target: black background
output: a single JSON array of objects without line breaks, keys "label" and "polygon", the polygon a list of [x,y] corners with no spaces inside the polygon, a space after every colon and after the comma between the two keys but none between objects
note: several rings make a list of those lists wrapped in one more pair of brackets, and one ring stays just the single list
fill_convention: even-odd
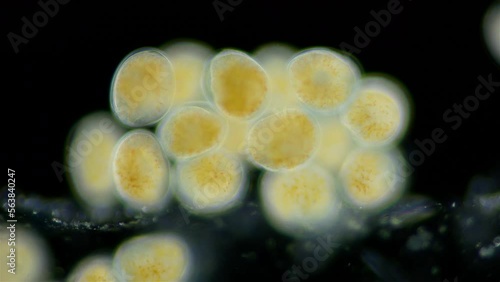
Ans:
[{"label": "black background", "polygon": [[[269,42],[285,42],[300,49],[315,46],[339,47],[342,41],[354,45],[355,26],[362,28],[372,20],[370,10],[386,9],[388,1],[331,1],[275,1],[271,2],[244,0],[231,11],[225,12],[221,21],[211,1],[182,1],[132,2],[118,1],[94,2],[74,0],[60,7],[59,12],[26,44],[20,45],[16,55],[7,38],[9,31],[21,35],[22,17],[32,18],[33,14],[41,9],[36,1],[12,1],[1,5],[2,46],[2,144],[1,157],[3,165],[16,170],[18,193],[48,197],[71,197],[66,181],[59,182],[51,166],[53,162],[63,162],[65,141],[71,128],[80,117],[97,110],[109,110],[109,86],[115,69],[124,56],[136,48],[147,46],[158,46],[172,39],[190,38],[205,42],[217,50],[230,47],[250,52],[260,45]],[[443,120],[443,112],[473,93],[478,83],[477,77],[491,74],[500,82],[500,69],[486,49],[482,31],[482,18],[491,1],[455,2],[444,3],[401,0],[403,12],[393,16],[390,23],[356,56],[366,72],[383,72],[396,77],[407,86],[413,100],[413,119],[403,143],[407,153],[415,148],[414,140],[428,138],[436,127],[442,128],[448,136],[415,172],[410,188],[412,193],[428,195],[445,206],[462,200],[470,179],[476,175],[487,174],[498,166],[500,138],[496,134],[500,126],[498,93],[494,93],[455,130]],[[262,224],[262,235],[248,236],[225,249],[208,280],[278,280],[290,264],[286,254],[267,254],[262,247],[264,238],[271,236],[283,247],[289,241]],[[114,234],[96,234],[94,245],[75,242],[63,244],[60,232],[49,238],[56,257],[56,276],[61,277],[79,258],[95,249],[111,249],[128,234],[118,232]],[[372,242],[367,240],[347,251],[307,280],[352,280],[375,281],[379,279],[359,260],[359,251]],[[440,262],[443,271],[432,279],[439,281],[456,277],[461,281],[488,274],[469,269],[467,260],[457,259],[461,249],[444,239],[446,246]],[[257,253],[255,260],[249,262],[239,254],[253,251]],[[398,255],[389,251],[389,255],[398,261]]]}]

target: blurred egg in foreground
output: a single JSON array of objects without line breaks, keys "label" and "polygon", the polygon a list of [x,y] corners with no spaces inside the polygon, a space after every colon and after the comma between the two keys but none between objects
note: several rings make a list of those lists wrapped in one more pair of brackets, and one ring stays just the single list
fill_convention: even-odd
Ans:
[{"label": "blurred egg in foreground", "polygon": [[[14,224],[16,228],[12,229],[12,225],[0,225],[0,252],[2,256],[2,263],[0,267],[0,281],[4,281],[35,282],[48,280],[52,262],[48,247],[41,236],[30,229],[22,227],[18,224]],[[13,268],[14,273],[8,271]]]},{"label": "blurred egg in foreground", "polygon": [[177,106],[187,102],[201,100],[203,96],[202,91],[201,82],[205,65],[212,55],[212,49],[208,46],[200,42],[194,41],[188,41],[176,41],[171,43],[167,43],[162,49],[164,50],[172,64],[175,78],[175,94],[172,99],[172,106]]},{"label": "blurred egg in foreground", "polygon": [[113,259],[113,268],[120,282],[121,281],[153,282],[164,281],[186,281],[189,277],[192,265],[192,255],[185,241],[176,235],[159,233],[133,237],[122,243],[118,248]]},{"label": "blurred egg in foreground", "polygon": [[123,131],[110,114],[103,112],[97,112],[83,117],[76,125],[69,143],[66,161],[69,168],[70,178],[73,192],[88,206],[101,208],[111,206],[115,201],[115,189],[111,167],[113,150],[120,137],[123,135]]},{"label": "blurred egg in foreground", "polygon": [[483,21],[483,33],[486,44],[490,52],[497,62],[500,64],[500,4],[498,1],[494,1],[487,11]]},{"label": "blurred egg in foreground", "polygon": [[77,265],[71,272],[68,277],[67,282],[117,282],[119,281],[115,276],[113,272],[112,265],[112,261],[111,257],[101,255],[99,256],[92,256],[85,258],[80,262]]},{"label": "blurred egg in foreground", "polygon": [[253,55],[258,62],[260,63],[266,72],[269,78],[269,89],[270,109],[280,109],[280,108],[297,106],[299,102],[298,98],[291,90],[290,85],[290,81],[288,76],[287,67],[290,60],[297,50],[287,45],[278,43],[271,43],[260,46]]},{"label": "blurred egg in foreground", "polygon": [[244,168],[239,158],[235,155],[222,151],[216,151],[181,163],[177,165],[178,177],[178,188],[176,192],[177,197],[183,206],[192,212],[200,214],[210,214],[219,213],[233,207],[241,200],[245,193],[245,175]]},{"label": "blurred egg in foreground", "polygon": [[340,202],[337,195],[336,188],[333,177],[325,170],[318,166],[309,166],[307,167],[289,172],[266,172],[263,177],[260,184],[260,194],[263,207],[264,213],[272,225],[283,232],[295,237],[310,233],[316,233],[323,232],[332,226],[336,218],[340,208]]}]

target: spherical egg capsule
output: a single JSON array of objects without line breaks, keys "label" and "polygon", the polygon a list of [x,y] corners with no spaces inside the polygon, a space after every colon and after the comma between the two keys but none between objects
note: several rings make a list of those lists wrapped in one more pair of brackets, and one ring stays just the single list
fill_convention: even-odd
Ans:
[{"label": "spherical egg capsule", "polygon": [[329,229],[334,222],[340,209],[340,204],[336,192],[336,185],[333,178],[326,170],[319,166],[308,166],[297,170],[284,172],[266,172],[263,177],[260,184],[260,195],[264,213],[266,217],[274,227],[287,234],[300,237],[304,235],[323,232]]},{"label": "spherical egg capsule", "polygon": [[179,164],[177,168],[178,176],[178,188],[176,195],[181,204],[187,209],[193,213],[210,215],[219,214],[228,210],[240,202],[244,194],[245,178],[244,167],[240,160],[237,156],[221,150],[206,154]]},{"label": "spherical egg capsule", "polygon": [[123,134],[123,129],[117,124],[109,113],[103,112],[98,112],[86,116],[77,123],[70,138],[66,157],[66,162],[70,176],[72,190],[83,203],[90,207],[97,208],[111,206],[115,201],[115,189],[112,172],[112,160],[113,150],[119,139]]},{"label": "spherical egg capsule", "polygon": [[177,41],[165,45],[162,49],[164,50],[172,64],[175,78],[175,94],[172,98],[172,106],[178,106],[188,102],[200,100],[203,98],[201,84],[203,74],[205,65],[212,55],[212,51],[210,47],[200,42],[194,41]]},{"label": "spherical egg capsule", "polygon": [[193,157],[209,151],[220,146],[224,140],[227,130],[227,124],[226,120],[215,112],[204,106],[192,105],[188,105],[180,107],[165,118],[157,128],[157,135],[163,147],[168,154],[175,158],[180,159]]},{"label": "spherical egg capsule", "polygon": [[271,43],[259,47],[254,53],[255,58],[262,66],[266,72],[269,78],[269,97],[270,105],[268,110],[272,110],[287,107],[293,107],[298,105],[299,101],[296,95],[291,90],[290,85],[290,81],[288,77],[287,67],[290,60],[296,52],[296,50],[288,45],[276,43]]},{"label": "spherical egg capsule", "polygon": [[487,11],[483,21],[483,32],[485,41],[489,51],[497,62],[500,63],[500,4],[498,1],[493,3]]},{"label": "spherical egg capsule", "polygon": [[164,281],[186,281],[189,277],[192,265],[192,260],[190,251],[185,241],[179,237],[169,234],[149,234],[131,238],[121,244],[118,248],[113,259],[113,268],[120,282],[121,281],[153,282]]},{"label": "spherical egg capsule", "polygon": [[168,110],[171,104],[172,98],[175,93],[175,79],[173,69],[169,60],[162,51],[152,48],[146,48],[135,51],[130,54],[121,62],[116,71],[113,80],[111,88],[111,105],[113,112],[121,122],[130,127],[139,127],[153,124],[160,120]]},{"label": "spherical egg capsule", "polygon": [[318,150],[315,155],[314,159],[317,163],[330,171],[338,171],[349,152],[355,148],[350,131],[343,125],[337,117],[322,117],[318,122],[322,132],[320,140],[320,144]]},{"label": "spherical egg capsule", "polygon": [[113,272],[112,265],[112,258],[104,255],[94,255],[96,256],[91,256],[84,259],[80,262],[77,265],[71,272],[68,277],[67,282],[117,282],[119,281],[116,276]]},{"label": "spherical egg capsule", "polygon": [[284,170],[293,169],[304,164],[313,157],[319,145],[320,130],[315,120],[302,111],[297,109],[286,109],[259,120],[253,125],[248,134],[247,141],[247,151],[252,162],[268,170]]},{"label": "spherical egg capsule", "polygon": [[169,180],[169,167],[168,163],[165,159],[160,145],[153,134],[148,131],[138,129],[129,132],[121,139],[115,149],[112,166],[115,183],[119,194],[126,204],[136,209],[141,209],[145,211],[154,211],[162,208],[165,203],[168,190]]},{"label": "spherical egg capsule", "polygon": [[258,112],[262,111],[267,101],[267,97],[269,89],[269,81],[266,73],[262,67],[253,59],[245,53],[234,50],[226,50],[215,56],[211,61],[209,69],[208,80],[209,93],[211,94],[210,98],[222,113],[230,117],[244,119],[248,119],[254,117]]},{"label": "spherical egg capsule", "polygon": [[357,66],[347,57],[333,51],[325,49],[311,49],[303,52],[295,56],[290,62],[288,66],[288,72],[292,90],[303,103],[315,110],[331,112],[332,111],[339,111],[343,109],[351,97],[360,72]]},{"label": "spherical egg capsule", "polygon": [[343,183],[343,193],[347,202],[356,207],[371,209],[377,209],[386,207],[401,197],[404,190],[404,178],[400,177],[398,166],[401,156],[397,150],[358,149],[358,150],[351,152],[342,166],[340,175]]},{"label": "spherical egg capsule", "polygon": [[405,92],[401,86],[392,80],[381,76],[370,76],[362,79],[355,99],[343,117],[344,124],[351,130],[353,134],[360,143],[364,145],[372,145],[379,146],[383,145],[396,144],[403,135],[408,125],[409,107]]},{"label": "spherical egg capsule", "polygon": [[32,230],[21,226],[18,224],[12,224],[8,223],[5,225],[0,225],[0,253],[3,259],[0,268],[0,281],[7,281],[32,282],[45,281],[49,280],[52,261],[49,254],[49,250],[42,237]]}]

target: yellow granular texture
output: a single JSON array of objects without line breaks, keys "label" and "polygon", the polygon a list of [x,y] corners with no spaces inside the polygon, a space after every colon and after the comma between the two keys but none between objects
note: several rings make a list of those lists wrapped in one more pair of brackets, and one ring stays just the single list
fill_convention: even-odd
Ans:
[{"label": "yellow granular texture", "polygon": [[229,116],[240,118],[248,118],[261,109],[266,99],[268,91],[268,81],[267,76],[263,69],[254,61],[249,57],[245,55],[237,53],[231,53],[219,56],[213,59],[211,67],[211,86],[215,102],[222,111]]},{"label": "yellow granular texture", "polygon": [[313,50],[305,53],[293,59],[289,67],[289,72],[292,90],[294,91],[301,101],[313,107],[320,109],[333,109],[344,103],[348,98],[355,80],[355,75],[350,65],[330,52]]},{"label": "yellow granular texture", "polygon": [[347,124],[353,131],[358,136],[363,140],[369,142],[382,142],[388,140],[396,134],[401,122],[401,117],[400,108],[394,98],[383,92],[369,89],[360,93],[360,95],[355,101],[347,113]]},{"label": "yellow granular texture", "polygon": [[180,178],[184,185],[183,189],[187,190],[193,200],[197,200],[196,197],[203,197],[204,203],[209,203],[215,205],[231,200],[236,194],[240,187],[242,179],[242,174],[241,167],[238,161],[221,152],[218,152],[213,154],[205,155],[191,161],[180,169]]},{"label": "yellow granular texture", "polygon": [[186,268],[188,259],[186,255],[186,251],[183,246],[179,245],[177,242],[166,239],[152,239],[150,240],[135,241],[135,245],[124,251],[120,256],[120,260],[122,271],[129,277],[128,281],[147,282],[172,281],[179,281],[182,277]]},{"label": "yellow granular texture", "polygon": [[299,218],[314,220],[320,219],[327,215],[333,200],[332,192],[333,188],[333,184],[322,174],[312,169],[307,168],[302,170],[286,173],[276,174],[268,183],[269,186],[263,189],[271,189],[270,196],[274,209],[279,217],[286,220],[291,220]]},{"label": "yellow granular texture", "polygon": [[85,270],[85,271],[77,282],[113,282],[117,281],[115,277],[113,275],[109,266],[101,265],[93,265],[86,269]]},{"label": "yellow granular texture", "polygon": [[157,53],[149,51],[144,51],[135,54],[126,60],[120,68],[115,79],[114,92],[115,90],[114,98],[117,106],[116,110],[120,119],[128,124],[145,123],[158,119],[168,110],[175,90],[175,82],[172,67],[169,60]]},{"label": "yellow granular texture", "polygon": [[131,201],[142,204],[155,204],[163,196],[166,191],[168,168],[162,154],[161,148],[154,138],[154,137],[147,134],[139,133],[128,136],[120,146],[116,153],[114,164],[117,182],[117,184],[125,195]]},{"label": "yellow granular texture", "polygon": [[347,193],[352,200],[357,204],[366,205],[372,204],[384,199],[388,194],[392,188],[387,180],[387,174],[393,172],[391,165],[390,157],[382,152],[368,151],[356,152],[354,156],[347,161],[342,172],[345,179]]},{"label": "yellow granular texture", "polygon": [[224,123],[222,119],[215,114],[207,111],[201,108],[191,107],[180,111],[169,120],[163,130],[163,138],[169,140],[168,145],[170,152],[177,157],[188,157],[197,155],[221,144],[224,136]]},{"label": "yellow granular texture", "polygon": [[304,163],[312,157],[314,152],[318,145],[318,128],[310,118],[299,110],[287,110],[262,119],[255,124],[250,131],[248,137],[248,152],[254,161],[264,167],[271,169],[292,169]]}]

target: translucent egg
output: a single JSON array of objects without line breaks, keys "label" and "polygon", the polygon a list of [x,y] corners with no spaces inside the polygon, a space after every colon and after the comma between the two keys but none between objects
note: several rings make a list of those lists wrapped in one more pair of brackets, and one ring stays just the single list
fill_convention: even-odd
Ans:
[{"label": "translucent egg", "polygon": [[213,103],[226,115],[233,118],[248,119],[253,117],[259,112],[263,110],[267,103],[269,87],[269,81],[266,73],[262,67],[253,59],[243,52],[232,50],[227,50],[218,54],[211,60],[208,78],[208,92]]},{"label": "translucent egg", "polygon": [[291,91],[290,85],[290,81],[288,76],[287,67],[290,60],[296,52],[296,50],[288,45],[276,43],[271,43],[259,47],[254,53],[254,57],[262,66],[266,72],[269,78],[269,95],[270,105],[268,110],[273,110],[288,107],[293,107],[298,106],[299,101],[297,96]]},{"label": "translucent egg", "polygon": [[327,117],[325,118],[319,119],[319,125],[321,128],[321,132],[320,145],[314,157],[315,161],[332,172],[340,170],[342,164],[349,152],[355,148],[350,131],[335,117]]},{"label": "translucent egg", "polygon": [[251,125],[249,121],[231,118],[227,119],[228,128],[225,140],[222,147],[227,151],[241,156],[245,154],[246,144],[246,138]]},{"label": "translucent egg", "polygon": [[91,207],[104,207],[111,206],[115,201],[115,189],[111,167],[112,163],[112,156],[114,147],[124,132],[122,128],[117,124],[109,113],[103,112],[97,112],[84,117],[76,124],[69,142],[66,159],[69,170],[73,192],[87,205]]},{"label": "translucent egg", "polygon": [[296,168],[304,164],[313,157],[319,145],[319,128],[315,120],[302,111],[297,109],[286,109],[259,120],[253,125],[248,134],[247,145],[247,151],[251,160],[256,164],[268,170],[284,170]]},{"label": "translucent egg", "polygon": [[197,101],[203,99],[201,83],[205,65],[211,57],[213,52],[210,47],[200,42],[194,41],[177,41],[166,45],[162,49],[164,50],[172,64],[175,78],[175,94],[172,101],[172,106],[178,106],[188,102]]},{"label": "translucent egg", "polygon": [[484,18],[483,23],[483,32],[486,44],[490,52],[497,62],[500,63],[500,4],[498,1],[493,3],[488,10]]},{"label": "translucent egg", "polygon": [[343,186],[343,194],[345,199],[353,206],[373,210],[386,207],[392,204],[401,197],[405,186],[403,181],[394,181],[401,179],[398,174],[398,162],[401,156],[398,150],[392,150],[359,149],[350,153],[343,165],[340,174]]},{"label": "translucent egg", "polygon": [[263,177],[260,184],[260,194],[265,216],[270,222],[274,226],[279,230],[293,236],[301,236],[305,234],[322,232],[331,227],[335,220],[340,208],[340,202],[337,196],[336,185],[332,176],[325,170],[319,166],[308,166],[304,168],[287,172],[266,172]]},{"label": "translucent egg", "polygon": [[127,205],[133,208],[147,211],[151,211],[160,209],[164,206],[169,186],[169,167],[168,163],[165,159],[160,145],[153,134],[145,130],[137,129],[127,133],[119,142],[115,150],[113,158],[113,173],[118,192]]},{"label": "translucent egg", "polygon": [[157,135],[163,147],[169,155],[179,159],[193,157],[209,151],[218,147],[222,144],[226,135],[227,127],[226,119],[206,107],[190,105],[180,107],[167,116],[157,128]]},{"label": "translucent egg", "polygon": [[353,133],[357,140],[364,145],[381,145],[396,144],[405,132],[408,125],[409,113],[409,107],[404,90],[398,83],[390,79],[379,76],[369,76],[362,79],[355,99],[345,114],[343,119],[344,123]]},{"label": "translucent egg", "polygon": [[333,51],[325,49],[310,49],[296,55],[289,63],[288,70],[292,90],[302,102],[315,110],[329,112],[342,110],[352,95],[354,88],[359,76],[359,70],[355,64],[347,57]]},{"label": "translucent egg", "polygon": [[52,262],[47,246],[42,237],[30,229],[22,227],[16,222],[14,230],[11,225],[8,223],[0,225],[0,253],[2,257],[2,263],[0,267],[0,280],[3,281],[35,282],[48,280]]},{"label": "translucent egg", "polygon": [[175,93],[175,80],[173,68],[169,60],[163,52],[157,49],[149,48],[145,48],[134,51],[130,54],[121,62],[116,71],[113,80],[111,88],[111,107],[113,112],[122,123],[131,127],[139,127],[153,124],[160,120],[168,110],[171,105],[172,98]]},{"label": "translucent egg", "polygon": [[77,265],[71,272],[68,277],[67,281],[70,282],[117,282],[119,281],[113,272],[112,265],[112,258],[102,255],[98,255],[85,258],[77,264]]},{"label": "translucent egg", "polygon": [[177,236],[169,234],[150,234],[133,237],[122,243],[118,248],[113,259],[113,268],[120,282],[121,281],[153,282],[164,281],[186,281],[189,277],[192,260],[190,251],[185,241]]},{"label": "translucent egg", "polygon": [[245,183],[246,179],[243,165],[237,156],[223,151],[219,151],[206,154],[179,164],[177,168],[178,176],[178,189],[176,192],[177,197],[184,207],[194,213],[203,214],[211,214],[224,212],[239,203],[244,195]]}]

